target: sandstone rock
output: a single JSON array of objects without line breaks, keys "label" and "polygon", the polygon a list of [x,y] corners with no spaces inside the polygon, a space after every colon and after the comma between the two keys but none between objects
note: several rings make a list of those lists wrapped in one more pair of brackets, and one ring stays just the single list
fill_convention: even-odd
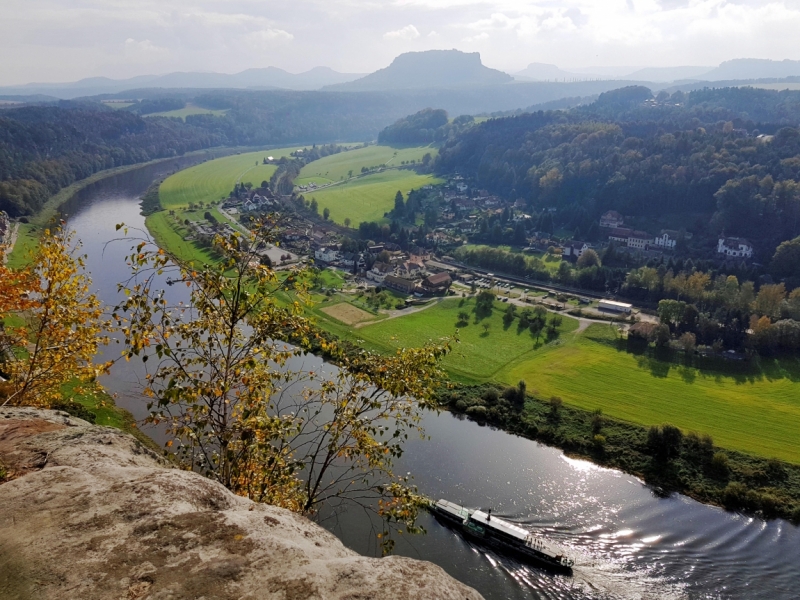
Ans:
[{"label": "sandstone rock", "polygon": [[283,509],[256,504],[195,473],[175,469],[130,436],[114,429],[95,426],[60,412],[29,409],[0,409],[0,460],[16,478],[0,485],[0,599],[118,599],[122,600],[235,599],[303,600],[308,599],[478,599],[481,595],[453,579],[432,563],[397,557],[365,558],[344,547],[335,536],[304,518]]}]

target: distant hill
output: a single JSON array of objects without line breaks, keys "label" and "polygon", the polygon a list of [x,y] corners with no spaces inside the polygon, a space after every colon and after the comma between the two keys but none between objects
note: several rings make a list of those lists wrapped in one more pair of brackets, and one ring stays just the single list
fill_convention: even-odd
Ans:
[{"label": "distant hill", "polygon": [[276,67],[268,67],[247,70],[234,74],[189,72],[177,72],[159,76],[147,75],[127,79],[117,80],[104,77],[87,78],[76,82],[62,83],[33,83],[20,86],[4,87],[0,88],[0,95],[24,95],[45,94],[65,99],[106,94],[116,94],[131,90],[145,88],[186,89],[263,89],[316,90],[324,86],[351,81],[360,78],[363,74],[340,73],[327,67],[317,67],[302,73],[294,74]]},{"label": "distant hill", "polygon": [[400,55],[389,66],[355,81],[326,87],[329,91],[381,91],[405,89],[418,89],[470,87],[503,84],[513,81],[512,77],[504,72],[486,67],[482,64],[479,53],[466,53],[456,50],[433,50],[421,52],[411,52]]},{"label": "distant hill", "polygon": [[514,73],[514,77],[520,80],[543,81],[556,81],[580,79],[586,79],[597,78],[585,73],[581,74],[565,71],[553,64],[539,63],[534,63],[529,64],[524,70]]},{"label": "distant hill", "polygon": [[764,59],[735,59],[724,62],[714,69],[704,74],[701,79],[711,81],[734,80],[752,80],[766,78],[783,78],[795,76],[800,76],[800,61],[792,60],[775,61]]},{"label": "distant hill", "polygon": [[652,67],[640,69],[620,78],[627,80],[659,82],[670,82],[694,79],[706,79],[706,74],[714,68],[710,66],[680,66],[676,67]]}]

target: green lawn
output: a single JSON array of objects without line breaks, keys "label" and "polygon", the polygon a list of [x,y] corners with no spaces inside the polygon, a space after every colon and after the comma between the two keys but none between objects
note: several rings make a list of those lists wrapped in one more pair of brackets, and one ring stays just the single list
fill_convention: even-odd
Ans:
[{"label": "green lawn", "polygon": [[18,269],[28,264],[31,253],[35,251],[39,244],[39,238],[42,228],[29,223],[25,224],[19,224],[18,235],[13,250],[9,255],[7,265],[11,268]]},{"label": "green lawn", "polygon": [[148,216],[145,221],[145,225],[159,247],[166,249],[171,253],[186,261],[193,261],[199,264],[207,264],[216,262],[218,258],[208,249],[201,246],[193,241],[187,241],[183,238],[191,234],[189,228],[182,224],[183,216],[181,212],[171,217],[167,211],[161,211]]},{"label": "green lawn", "polygon": [[181,109],[148,114],[147,117],[154,117],[158,116],[165,117],[175,117],[180,118],[185,121],[186,117],[191,115],[208,114],[218,116],[222,116],[226,114],[228,110],[215,110],[203,108],[190,103]]},{"label": "green lawn", "polygon": [[410,170],[397,170],[393,169],[356,179],[344,184],[317,191],[305,193],[306,199],[316,198],[320,215],[326,207],[330,209],[331,219],[338,223],[343,223],[346,218],[350,218],[353,227],[364,221],[382,221],[386,212],[392,210],[396,193],[399,189],[405,195],[412,189],[417,189],[426,185],[439,184],[441,180],[431,175],[420,175]]},{"label": "green lawn", "polygon": [[349,177],[349,171],[355,176],[360,175],[362,167],[373,167],[385,164],[389,167],[401,166],[403,161],[416,160],[418,163],[427,152],[434,158],[439,150],[433,147],[411,147],[369,146],[328,156],[308,164],[301,170],[300,175],[296,181],[296,185],[304,185],[312,182],[318,184],[336,182]]},{"label": "green lawn", "polygon": [[[460,308],[459,299],[452,298],[443,300],[434,306],[400,318],[388,319],[376,324],[349,331],[346,336],[353,340],[363,340],[364,347],[381,352],[392,352],[399,347],[419,347],[431,341],[440,342],[455,334],[459,311],[471,313],[469,323],[458,330],[459,343],[453,345],[452,351],[444,360],[443,365],[454,380],[469,383],[479,383],[492,378],[507,363],[542,353],[548,346],[543,339],[537,343],[528,330],[518,332],[516,319],[507,330],[501,320],[506,304],[497,303],[493,315],[476,325],[474,321],[474,302],[471,298]],[[578,321],[565,316],[561,328],[561,338],[578,328]],[[484,322],[491,324],[487,334],[481,326]]]},{"label": "green lawn", "polygon": [[510,364],[498,374],[497,379],[511,384],[523,379],[527,381],[529,390],[543,398],[559,396],[567,403],[589,410],[600,408],[608,415],[646,425],[670,422],[685,430],[710,434],[719,446],[800,463],[800,359],[763,359],[756,365],[717,363],[716,369],[700,370],[676,363],[657,360],[648,354],[634,354],[618,347],[610,326],[591,325],[582,335],[565,337],[565,343],[525,357]]},{"label": "green lawn", "polygon": [[262,165],[262,159],[267,156],[272,156],[276,159],[288,155],[298,148],[284,148],[254,152],[225,157],[203,163],[178,172],[166,179],[161,185],[159,194],[162,206],[167,209],[187,205],[191,202],[217,202],[228,195],[237,181],[250,182],[257,187],[264,180],[268,181],[276,169],[276,165]]}]

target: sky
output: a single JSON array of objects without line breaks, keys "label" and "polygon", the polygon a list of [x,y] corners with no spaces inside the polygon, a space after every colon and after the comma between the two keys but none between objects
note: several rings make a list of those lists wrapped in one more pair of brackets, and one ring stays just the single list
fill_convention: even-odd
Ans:
[{"label": "sky", "polygon": [[598,66],[713,66],[732,58],[800,59],[800,0],[565,0],[559,1],[463,0],[0,0],[0,85],[70,81],[99,75],[119,79],[140,75],[185,71],[237,72],[250,68],[273,66],[297,73],[319,65],[350,73],[368,73],[388,65],[394,57],[403,52],[451,48],[480,53],[485,65],[513,73],[534,62],[555,64],[564,69]]}]

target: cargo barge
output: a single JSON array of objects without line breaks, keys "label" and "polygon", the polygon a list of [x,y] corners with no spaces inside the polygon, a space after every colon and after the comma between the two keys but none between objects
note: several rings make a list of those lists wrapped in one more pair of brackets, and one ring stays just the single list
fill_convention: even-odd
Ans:
[{"label": "cargo barge", "polygon": [[430,509],[436,517],[450,525],[457,527],[467,536],[534,562],[539,565],[563,572],[571,572],[574,561],[532,533],[508,521],[491,515],[491,511],[471,510],[446,500],[439,500],[430,504]]}]

